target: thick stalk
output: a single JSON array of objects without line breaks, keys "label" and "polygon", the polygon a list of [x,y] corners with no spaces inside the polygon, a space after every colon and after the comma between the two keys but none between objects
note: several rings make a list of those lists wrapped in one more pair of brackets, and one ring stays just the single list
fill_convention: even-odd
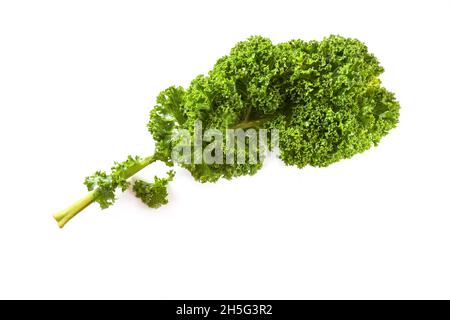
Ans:
[{"label": "thick stalk", "polygon": [[[55,214],[54,217],[58,224],[60,228],[65,227],[63,226],[80,212],[91,204],[95,201],[96,197],[97,190],[93,190],[85,196],[65,209]],[[137,163],[126,171],[124,174],[124,178],[127,179],[131,177],[158,159],[154,156],[150,156],[143,159],[141,162]]]},{"label": "thick stalk", "polygon": [[257,119],[259,120],[255,120],[249,121],[247,120],[243,122],[237,124],[231,129],[244,129],[253,128],[257,128],[261,125],[266,121],[269,119]]}]

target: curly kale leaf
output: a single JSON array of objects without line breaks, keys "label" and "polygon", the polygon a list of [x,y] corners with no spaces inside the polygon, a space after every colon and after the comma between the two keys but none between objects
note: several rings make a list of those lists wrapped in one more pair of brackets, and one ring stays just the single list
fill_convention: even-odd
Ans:
[{"label": "curly kale leaf", "polygon": [[150,183],[142,180],[138,180],[134,183],[133,190],[135,193],[136,197],[140,198],[145,204],[152,208],[157,208],[168,203],[168,184],[172,181],[175,174],[173,170],[167,171],[167,178],[160,178],[155,175],[153,183]]},{"label": "curly kale leaf", "polygon": [[[369,52],[365,44],[355,39],[332,35],[320,41],[310,41],[294,40],[274,45],[268,38],[255,36],[239,43],[225,56],[219,59],[207,74],[195,77],[187,88],[172,86],[160,93],[155,107],[151,110],[148,128],[156,144],[154,156],[145,158],[129,157],[126,161],[113,165],[110,175],[101,170],[86,178],[85,183],[91,193],[54,216],[61,227],[75,215],[93,201],[98,202],[103,209],[114,203],[116,189],[128,189],[127,179],[154,161],[160,160],[171,166],[176,159],[172,160],[172,154],[181,140],[191,151],[196,137],[196,124],[201,120],[203,131],[211,128],[225,136],[227,129],[277,129],[281,160],[287,165],[294,165],[300,168],[308,165],[323,167],[362,152],[376,145],[398,123],[400,106],[394,95],[382,86],[379,77],[384,70],[375,56]],[[259,161],[227,162],[214,161],[210,163],[199,161],[179,163],[199,182],[214,182],[222,178],[230,179],[238,176],[255,174],[264,164],[260,157]],[[167,186],[174,176],[170,171],[167,178],[155,178],[153,183],[137,181],[133,188],[137,196],[148,205],[155,208],[167,203]],[[224,143],[217,148],[228,156],[250,159],[252,155],[248,147],[254,139],[248,138],[245,150],[231,152]],[[209,141],[202,140],[199,144],[203,149],[209,147]],[[177,138],[177,134],[186,133],[186,138]],[[258,145],[258,154],[264,148]]]},{"label": "curly kale leaf", "polygon": [[[293,40],[285,43],[273,44],[269,39],[257,36],[239,43],[231,49],[230,54],[219,59],[207,75],[198,75],[185,90],[173,87],[163,91],[164,101],[160,101],[150,118],[149,129],[156,138],[158,144],[167,146],[168,142],[172,142],[168,137],[177,130],[186,129],[194,136],[194,122],[202,120],[203,129],[214,128],[221,130],[240,128],[278,129],[280,157],[285,164],[301,168],[307,165],[323,167],[362,152],[377,144],[398,123],[400,106],[394,95],[382,86],[379,77],[384,70],[375,56],[369,52],[365,44],[355,39],[332,35],[320,41]],[[262,166],[262,161],[257,163],[233,164],[180,164],[188,169],[196,180],[203,182],[252,174],[256,173]],[[162,121],[172,121],[173,126],[157,131]],[[183,121],[176,121],[181,113]],[[158,114],[164,109],[163,117]]]}]

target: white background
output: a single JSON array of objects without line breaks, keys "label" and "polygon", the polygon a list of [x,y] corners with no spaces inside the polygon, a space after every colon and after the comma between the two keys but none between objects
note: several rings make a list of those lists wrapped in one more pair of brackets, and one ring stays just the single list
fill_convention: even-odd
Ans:
[{"label": "white background", "polygon": [[[449,122],[449,1],[38,1],[0,1],[0,139],[1,143],[0,260],[0,298],[251,298],[344,298],[450,298]],[[171,186],[170,204],[156,211],[147,208],[127,191],[115,206],[103,212],[94,204],[60,231],[51,215],[84,195],[83,178],[98,169],[108,169],[114,160],[122,160],[129,154],[150,154],[154,145],[146,129],[148,113],[160,91],[172,84],[185,85],[198,74],[204,73],[237,42],[257,33],[271,38],[275,43],[292,39],[319,39],[332,33],[360,39],[374,52],[386,70],[382,77],[384,85],[396,94],[402,106],[400,124],[374,149],[329,167],[298,170],[272,158],[256,176],[209,184],[198,184],[182,169]],[[149,178],[164,167],[147,168],[142,176]]]}]

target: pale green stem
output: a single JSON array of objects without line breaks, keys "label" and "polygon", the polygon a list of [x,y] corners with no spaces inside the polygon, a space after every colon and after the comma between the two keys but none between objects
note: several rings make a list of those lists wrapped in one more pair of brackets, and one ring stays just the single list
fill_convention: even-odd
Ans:
[{"label": "pale green stem", "polygon": [[[65,209],[55,214],[54,217],[58,224],[61,229],[64,225],[80,212],[94,202],[96,197],[97,190],[93,190],[85,196]],[[124,178],[127,179],[131,177],[141,170],[157,160],[157,158],[153,156],[149,156],[127,170],[124,174]]]},{"label": "pale green stem", "polygon": [[239,123],[233,127],[231,128],[234,129],[245,129],[258,127],[266,121],[269,119],[257,119],[259,120],[247,121],[246,121]]}]

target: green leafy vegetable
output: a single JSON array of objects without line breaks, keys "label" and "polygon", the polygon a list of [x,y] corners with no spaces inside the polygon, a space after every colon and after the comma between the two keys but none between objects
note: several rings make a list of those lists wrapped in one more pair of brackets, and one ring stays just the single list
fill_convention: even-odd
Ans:
[{"label": "green leafy vegetable", "polygon": [[[130,157],[124,162],[115,164],[110,174],[100,171],[84,180],[90,194],[65,210],[56,214],[55,218],[61,227],[80,211],[96,200],[103,209],[114,203],[116,189],[125,190],[130,185],[129,178],[154,161],[161,160],[171,167],[173,163],[172,155],[180,142],[179,135],[188,132],[187,146],[194,151],[196,146],[196,125],[200,120],[203,130],[214,129],[226,135],[227,129],[277,129],[279,133],[279,143],[280,157],[286,165],[296,165],[299,169],[308,165],[322,167],[362,152],[377,144],[398,122],[400,108],[394,94],[382,87],[379,77],[384,70],[374,55],[368,52],[367,47],[360,41],[339,36],[331,36],[319,41],[294,40],[274,45],[269,39],[256,36],[237,44],[228,55],[219,59],[207,75],[198,75],[187,88],[173,86],[161,92],[158,97],[156,106],[150,111],[148,129],[156,143],[154,155],[146,158]],[[255,174],[262,166],[264,158],[254,162],[250,161],[227,163],[183,162],[178,165],[188,170],[197,181],[214,182],[221,178],[231,179],[238,176]],[[152,208],[167,203],[167,186],[173,177],[173,172],[166,178],[156,178],[152,184],[138,180],[133,188],[138,196]],[[234,159],[242,157],[248,160],[253,156],[248,150],[243,153],[228,150],[226,146],[220,145],[221,150]],[[201,140],[201,148],[207,147],[210,141]]]}]

